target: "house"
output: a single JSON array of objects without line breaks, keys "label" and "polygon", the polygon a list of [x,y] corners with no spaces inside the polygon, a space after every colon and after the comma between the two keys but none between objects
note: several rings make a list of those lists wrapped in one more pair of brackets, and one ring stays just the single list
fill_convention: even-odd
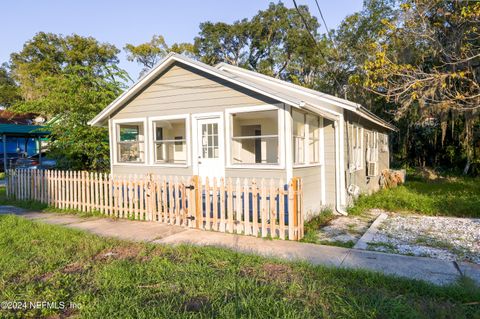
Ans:
[{"label": "house", "polygon": [[0,151],[0,170],[5,171],[9,168],[20,158],[38,154],[42,143],[42,138],[48,135],[43,126],[38,125],[40,117],[31,113],[20,114],[11,112],[7,110],[0,110],[0,136],[2,141],[2,145]]},{"label": "house", "polygon": [[356,103],[223,63],[213,67],[177,54],[171,53],[147,74],[98,114],[89,124],[97,126],[108,126],[110,135],[111,163],[111,172],[118,175],[152,173],[166,175],[189,176],[193,175],[232,178],[269,178],[288,180],[293,177],[302,177],[304,185],[304,207],[306,212],[312,214],[327,206],[331,206],[341,213],[357,194],[372,192],[379,188],[380,171],[389,168],[388,133],[395,130],[394,126],[381,119]]}]

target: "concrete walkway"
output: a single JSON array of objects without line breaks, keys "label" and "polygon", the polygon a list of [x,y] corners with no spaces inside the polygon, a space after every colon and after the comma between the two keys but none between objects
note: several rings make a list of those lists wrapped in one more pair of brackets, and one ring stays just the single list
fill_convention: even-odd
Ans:
[{"label": "concrete walkway", "polygon": [[101,236],[112,237],[128,240],[150,242],[160,244],[191,244],[201,246],[214,246],[223,247],[243,252],[292,260],[302,260],[317,265],[322,265],[355,269],[364,269],[414,279],[424,280],[439,285],[443,285],[453,283],[463,275],[470,277],[480,285],[480,265],[465,263],[455,263],[437,259],[421,257],[413,257],[354,249],[278,240],[269,240],[247,236],[229,234],[192,229],[176,226],[171,226],[159,223],[111,219],[107,218],[83,218],[73,215],[29,212],[12,206],[0,206],[0,214],[14,214],[28,219],[87,231]]}]

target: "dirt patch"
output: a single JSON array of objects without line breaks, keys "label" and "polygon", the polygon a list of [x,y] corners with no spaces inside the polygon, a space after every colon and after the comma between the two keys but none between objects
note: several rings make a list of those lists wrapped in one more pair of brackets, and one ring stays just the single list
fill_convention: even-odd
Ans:
[{"label": "dirt patch", "polygon": [[48,272],[34,277],[33,280],[36,281],[46,282],[51,279],[54,275],[54,272]]},{"label": "dirt patch", "polygon": [[296,281],[300,280],[299,275],[288,265],[283,264],[265,263],[260,268],[250,267],[242,267],[239,272],[240,276],[244,277],[253,278],[265,282],[269,281],[290,282]]},{"label": "dirt patch", "polygon": [[208,298],[204,296],[196,296],[198,297],[193,297],[190,299],[184,302],[183,307],[187,312],[200,312],[205,310],[205,308],[209,308],[210,307],[210,303]]},{"label": "dirt patch", "polygon": [[78,314],[78,310],[73,308],[67,307],[61,313],[49,316],[48,319],[61,319],[65,318],[76,317]]},{"label": "dirt patch", "polygon": [[247,266],[248,267],[242,267],[242,269],[240,269],[239,274],[240,276],[245,277],[252,278],[257,276],[258,275],[258,271],[256,268]]},{"label": "dirt patch", "polygon": [[68,274],[79,273],[83,272],[84,268],[82,264],[77,262],[76,262],[66,265],[62,270],[62,272]]},{"label": "dirt patch", "polygon": [[144,248],[140,245],[136,245],[132,244],[133,245],[122,246],[118,246],[111,248],[105,249],[99,253],[93,259],[97,261],[116,260],[123,260],[136,259]]}]

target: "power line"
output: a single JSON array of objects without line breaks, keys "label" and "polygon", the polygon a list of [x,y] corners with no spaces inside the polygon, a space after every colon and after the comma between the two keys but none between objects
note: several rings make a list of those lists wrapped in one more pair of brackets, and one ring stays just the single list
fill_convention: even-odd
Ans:
[{"label": "power line", "polygon": [[[317,41],[313,35],[311,30],[305,18],[301,12],[300,11],[297,5],[296,0],[293,0],[294,5],[296,10],[300,17],[305,27],[308,32],[309,36],[311,37],[313,41],[316,45],[318,44]],[[321,53],[322,55],[323,57],[323,53]]]},{"label": "power line", "polygon": [[327,34],[327,35],[334,46],[335,46],[335,43],[332,38],[330,34],[330,33],[329,29],[325,20],[321,9],[319,5],[318,0],[315,0],[316,5],[318,10],[320,14],[320,16],[325,27]]},{"label": "power line", "polygon": [[[311,29],[302,13],[300,11],[296,2],[296,0],[293,0],[294,5],[296,10],[300,17],[308,33],[314,42],[314,43],[317,47],[318,51],[327,64],[328,65],[327,59],[320,47],[319,48],[318,43],[316,39],[312,33]],[[333,78],[339,89],[341,89],[342,86],[337,79],[334,70],[332,70],[333,72],[332,71]],[[320,8],[319,5],[318,8]],[[328,30],[327,33],[328,35]]]}]

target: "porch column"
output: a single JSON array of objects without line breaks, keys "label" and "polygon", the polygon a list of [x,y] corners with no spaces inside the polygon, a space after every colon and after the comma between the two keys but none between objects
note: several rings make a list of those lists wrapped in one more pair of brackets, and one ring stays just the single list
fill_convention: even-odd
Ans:
[{"label": "porch column", "polygon": [[7,173],[7,147],[6,136],[4,133],[2,137],[3,142],[3,146],[4,160],[4,172]]},{"label": "porch column", "polygon": [[39,166],[43,165],[42,164],[42,153],[41,142],[41,138],[39,137],[36,138],[37,147],[39,154]]}]

